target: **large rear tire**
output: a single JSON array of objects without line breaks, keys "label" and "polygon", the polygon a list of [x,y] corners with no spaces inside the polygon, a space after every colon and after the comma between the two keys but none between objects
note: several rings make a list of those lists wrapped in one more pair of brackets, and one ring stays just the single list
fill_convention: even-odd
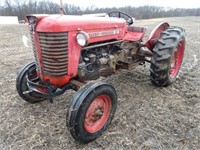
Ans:
[{"label": "large rear tire", "polygon": [[37,103],[42,101],[46,99],[44,98],[39,94],[34,92],[24,94],[24,92],[29,90],[27,84],[27,78],[29,78],[29,80],[36,78],[37,78],[36,67],[36,66],[35,62],[31,62],[31,63],[26,64],[21,70],[17,77],[16,82],[16,88],[19,95],[22,99],[30,103]]},{"label": "large rear tire", "polygon": [[150,77],[153,84],[157,86],[165,86],[169,85],[173,82],[175,81],[182,63],[185,47],[185,33],[183,29],[178,27],[169,27],[169,28],[162,32],[161,35],[160,39],[158,39],[156,44],[153,50],[153,55],[151,60],[150,73]]},{"label": "large rear tire", "polygon": [[107,129],[111,122],[114,116],[117,106],[117,95],[115,89],[110,85],[106,83],[100,82],[99,83],[91,84],[82,89],[76,93],[73,99],[70,104],[67,117],[67,125],[69,130],[71,134],[74,139],[81,143],[88,143],[94,140],[100,136],[101,136],[103,132]]}]

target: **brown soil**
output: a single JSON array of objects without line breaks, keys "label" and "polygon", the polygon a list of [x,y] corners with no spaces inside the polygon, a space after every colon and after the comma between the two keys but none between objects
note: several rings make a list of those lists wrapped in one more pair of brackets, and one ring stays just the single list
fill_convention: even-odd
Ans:
[{"label": "brown soil", "polygon": [[21,39],[23,35],[29,36],[27,25],[18,25],[0,26],[0,72],[1,77],[0,82],[0,149],[3,150],[11,149],[16,150],[26,150],[30,149],[45,150],[56,149],[54,150],[69,149],[181,149],[200,149],[200,60],[200,17],[185,17],[183,18],[175,18],[157,19],[137,21],[135,24],[139,26],[144,26],[148,27],[147,35],[159,22],[168,21],[171,25],[180,26],[186,29],[187,39],[187,43],[184,60],[179,77],[173,85],[163,88],[159,88],[152,85],[149,76],[149,66],[147,63],[146,67],[140,66],[134,70],[126,71],[122,71],[106,79],[100,79],[110,83],[115,87],[118,93],[118,108],[114,119],[108,130],[99,138],[95,141],[86,145],[82,145],[74,141],[68,131],[66,125],[66,114],[70,100],[75,92],[69,90],[63,95],[54,99],[54,103],[50,103],[46,101],[36,104],[30,104],[22,100],[18,95],[16,91],[15,84],[16,75],[22,66],[33,59],[33,55],[31,49],[24,46]]}]

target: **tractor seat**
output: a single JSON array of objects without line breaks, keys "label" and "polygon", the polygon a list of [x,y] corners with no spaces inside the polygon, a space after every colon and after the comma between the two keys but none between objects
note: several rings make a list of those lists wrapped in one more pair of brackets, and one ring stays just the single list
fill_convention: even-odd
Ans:
[{"label": "tractor seat", "polygon": [[128,29],[128,31],[137,32],[139,32],[144,33],[146,30],[147,29],[143,27],[129,26]]},{"label": "tractor seat", "polygon": [[125,35],[124,40],[129,41],[141,41],[143,38],[146,30],[147,29],[143,27],[129,26]]}]

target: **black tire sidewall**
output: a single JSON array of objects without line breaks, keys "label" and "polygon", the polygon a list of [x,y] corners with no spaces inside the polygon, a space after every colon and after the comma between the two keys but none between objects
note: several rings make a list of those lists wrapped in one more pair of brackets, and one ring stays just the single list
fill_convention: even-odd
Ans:
[{"label": "black tire sidewall", "polygon": [[[158,40],[153,50],[153,54],[150,69],[150,77],[153,84],[157,86],[167,86],[173,83],[176,79],[179,73],[180,68],[184,58],[185,42],[185,34],[184,29],[183,29],[179,27],[169,27],[169,28],[162,32],[163,33],[159,39]],[[174,55],[175,50],[178,46],[178,44],[182,41],[183,41],[184,47],[182,59],[179,67],[177,73],[176,71],[176,75],[173,77],[170,76],[170,71],[172,59],[173,53]]]},{"label": "black tire sidewall", "polygon": [[[96,87],[94,90],[93,90],[84,98],[83,102],[80,107],[77,113],[77,115],[75,119],[74,133],[72,134],[74,138],[78,141],[82,143],[88,143],[94,140],[100,136],[101,136],[103,132],[107,129],[111,122],[114,116],[117,106],[117,98],[115,90],[109,86],[105,85],[101,86]],[[98,131],[94,133],[88,133],[84,127],[84,122],[85,114],[88,108],[95,98],[103,94],[106,95],[110,98],[111,102],[111,106],[110,115],[108,119],[102,128]]]},{"label": "black tire sidewall", "polygon": [[16,79],[16,88],[19,95],[22,99],[30,103],[36,103],[44,100],[43,96],[42,98],[41,95],[34,93],[35,92],[28,94],[23,94],[23,92],[28,90],[27,81],[28,70],[33,68],[34,70],[34,66],[36,69],[36,65],[35,62],[31,62],[31,63],[26,64],[21,70]]}]

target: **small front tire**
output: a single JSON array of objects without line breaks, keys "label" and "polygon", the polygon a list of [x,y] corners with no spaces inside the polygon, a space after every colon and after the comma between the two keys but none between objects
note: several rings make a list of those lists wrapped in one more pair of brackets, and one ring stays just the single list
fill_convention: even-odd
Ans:
[{"label": "small front tire", "polygon": [[19,95],[22,99],[30,103],[37,103],[42,101],[46,99],[44,98],[39,94],[34,92],[24,94],[24,92],[29,90],[27,83],[27,78],[29,78],[29,80],[36,78],[37,78],[36,67],[36,66],[35,62],[31,62],[31,63],[26,64],[21,70],[16,79],[16,88]]},{"label": "small front tire", "polygon": [[114,116],[117,106],[117,95],[115,89],[109,84],[101,82],[93,84],[90,84],[76,93],[73,99],[70,104],[67,117],[67,125],[69,130],[71,134],[74,139],[81,143],[87,143],[91,142],[97,138],[102,135],[103,132],[107,129],[111,122]]}]

